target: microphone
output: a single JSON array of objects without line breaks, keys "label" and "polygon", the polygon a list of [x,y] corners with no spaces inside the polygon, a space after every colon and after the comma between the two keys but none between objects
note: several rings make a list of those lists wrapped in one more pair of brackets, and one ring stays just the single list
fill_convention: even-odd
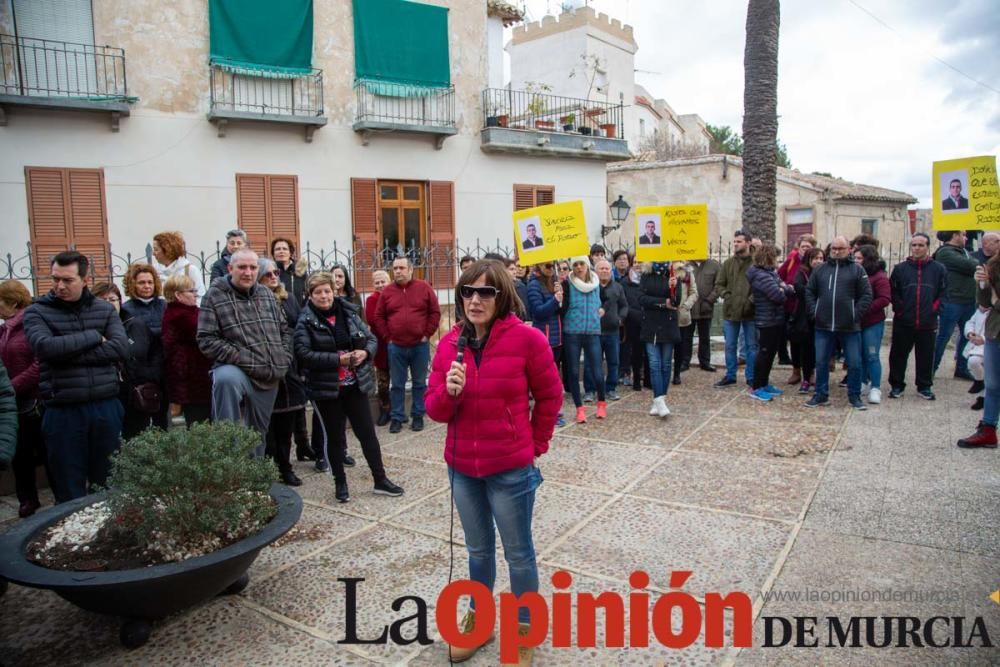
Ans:
[{"label": "microphone", "polygon": [[464,358],[464,354],[468,341],[467,336],[463,329],[463,333],[459,337],[457,341],[457,352],[456,356],[455,361],[462,365]]}]

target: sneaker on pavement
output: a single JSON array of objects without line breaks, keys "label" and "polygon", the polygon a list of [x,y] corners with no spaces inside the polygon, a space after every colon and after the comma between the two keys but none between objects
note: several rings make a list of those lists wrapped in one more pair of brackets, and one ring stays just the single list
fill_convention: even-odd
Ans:
[{"label": "sneaker on pavement", "polygon": [[338,502],[342,503],[346,503],[350,501],[348,486],[346,480],[340,481],[335,481],[335,497]]},{"label": "sneaker on pavement", "polygon": [[390,422],[390,415],[387,413],[381,413],[375,422],[377,426],[381,427],[384,426]]},{"label": "sneaker on pavement", "polygon": [[384,495],[396,497],[400,496],[404,494],[403,488],[395,484],[387,478],[384,478],[375,482],[373,493],[377,495]]},{"label": "sneaker on pavement", "polygon": [[315,464],[315,469],[320,472],[328,472],[330,469],[329,463],[324,459],[318,459]]},{"label": "sneaker on pavement", "polygon": [[592,392],[585,392],[582,399],[584,403],[592,403],[594,400],[594,393]]},{"label": "sneaker on pavement", "polygon": [[759,388],[749,393],[750,397],[760,401],[767,402],[772,401],[772,394],[768,392],[766,388]]},{"label": "sneaker on pavement", "polygon": [[901,398],[904,392],[904,388],[895,388],[895,387],[890,390],[889,397],[892,399],[896,399]]},{"label": "sneaker on pavement", "polygon": [[867,410],[867,407],[861,399],[860,396],[850,396],[848,399],[849,404],[856,410],[861,411]]},{"label": "sneaker on pavement", "polygon": [[917,392],[920,397],[926,400],[935,400],[936,398],[935,394],[929,389],[921,389],[917,391]]},{"label": "sneaker on pavement", "polygon": [[391,420],[389,431],[390,433],[395,434],[400,433],[402,428],[402,423],[397,420]]},{"label": "sneaker on pavement", "polygon": [[736,384],[736,378],[724,377],[712,385],[718,387],[723,387]]},{"label": "sneaker on pavement", "polygon": [[564,417],[562,413],[559,413],[557,416],[556,423],[556,427],[562,427],[566,426],[566,422]]},{"label": "sneaker on pavement", "polygon": [[581,423],[586,423],[587,419],[586,418],[586,412],[585,408],[581,406],[581,407],[576,408],[576,423],[580,424]]},{"label": "sneaker on pavement", "polygon": [[798,393],[801,394],[806,394],[810,393],[811,385],[808,380],[803,380],[799,386]]},{"label": "sneaker on pavement", "polygon": [[606,397],[608,401],[617,401],[621,398],[615,390],[607,392]]},{"label": "sneaker on pavement", "polygon": [[422,416],[413,416],[410,427],[411,431],[418,432],[424,430],[424,422]]},{"label": "sneaker on pavement", "polygon": [[879,388],[873,388],[869,391],[868,398],[868,402],[871,404],[880,404],[882,399],[881,392]]},{"label": "sneaker on pavement", "polygon": [[848,386],[848,379],[846,375],[838,384],[838,386],[844,388]]},{"label": "sneaker on pavement", "polygon": [[778,395],[782,395],[784,391],[776,387],[772,384],[769,384],[763,388],[765,391],[773,396]]},{"label": "sneaker on pavement", "polygon": [[356,461],[352,456],[345,452],[343,459],[343,465],[346,467],[353,467],[356,465]]},{"label": "sneaker on pavement", "polygon": [[813,408],[826,405],[830,402],[827,396],[820,395],[815,393],[805,404],[806,408],[807,407]]}]

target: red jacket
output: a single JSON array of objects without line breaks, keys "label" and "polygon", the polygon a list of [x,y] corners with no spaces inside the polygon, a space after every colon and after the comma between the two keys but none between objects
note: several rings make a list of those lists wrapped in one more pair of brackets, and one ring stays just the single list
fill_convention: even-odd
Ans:
[{"label": "red jacket", "polygon": [[[378,347],[373,362],[375,367],[382,370],[388,370],[388,364],[387,341],[376,332],[374,332],[378,341]],[[369,318],[373,318],[376,311],[381,292],[374,291],[366,299],[364,311],[367,313]]]},{"label": "red jacket", "polygon": [[[425,399],[427,414],[436,421],[448,424],[444,455],[447,464],[463,474],[478,478],[530,465],[535,457],[547,452],[557,416],[562,404],[562,385],[548,342],[543,334],[511,314],[493,324],[478,367],[470,349],[465,354],[466,382],[463,392],[455,399],[446,392],[445,376],[456,356],[460,324],[456,326],[441,339],[434,358]],[[529,395],[534,398],[534,409],[530,408]]]},{"label": "red jacket", "polygon": [[440,310],[436,295],[429,283],[418,279],[414,279],[402,286],[392,283],[384,288],[378,301],[374,315],[370,315],[370,321],[375,334],[388,342],[402,347],[411,347],[421,343],[423,338],[430,338],[437,330],[440,319]]},{"label": "red jacket", "polygon": [[23,319],[26,309],[19,309],[14,316],[4,322],[0,330],[0,358],[7,370],[16,395],[20,402],[26,399],[32,400],[37,397],[39,381],[39,366],[25,333],[23,325]]},{"label": "red jacket", "polygon": [[888,277],[883,269],[881,269],[868,276],[873,295],[873,299],[870,306],[861,320],[861,327],[866,328],[886,319],[885,310],[891,303],[891,288]]},{"label": "red jacket", "polygon": [[184,405],[202,405],[211,403],[211,390],[212,384],[209,372],[213,362],[203,355],[199,349],[196,339],[199,311],[198,306],[189,306],[176,302],[167,304],[162,321],[162,339],[166,364],[166,379],[169,402]]}]

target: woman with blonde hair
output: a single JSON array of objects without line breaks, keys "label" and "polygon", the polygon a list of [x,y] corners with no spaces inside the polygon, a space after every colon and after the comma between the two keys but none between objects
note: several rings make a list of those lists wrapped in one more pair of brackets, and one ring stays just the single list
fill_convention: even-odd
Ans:
[{"label": "woman with blonde hair", "polygon": [[170,403],[180,405],[186,424],[209,421],[211,414],[211,390],[212,386],[210,372],[212,361],[203,355],[198,347],[196,339],[199,310],[197,303],[197,287],[188,275],[176,275],[168,278],[164,286],[164,293],[167,303],[162,322],[162,339],[166,369],[165,374],[167,393]]},{"label": "woman with blonde hair", "polygon": [[161,282],[165,283],[168,278],[175,276],[187,276],[192,282],[197,300],[205,293],[204,281],[201,273],[186,256],[186,246],[182,233],[175,231],[167,231],[154,234],[152,248],[154,260],[153,266],[157,269]]}]

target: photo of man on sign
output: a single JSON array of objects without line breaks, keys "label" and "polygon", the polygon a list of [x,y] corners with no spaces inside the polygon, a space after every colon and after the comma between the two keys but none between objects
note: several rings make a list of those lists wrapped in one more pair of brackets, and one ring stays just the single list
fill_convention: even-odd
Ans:
[{"label": "photo of man on sign", "polygon": [[524,221],[522,236],[522,248],[525,250],[533,250],[544,246],[544,241],[542,237],[538,235],[538,218],[532,218]]},{"label": "photo of man on sign", "polygon": [[949,194],[942,200],[941,207],[943,212],[954,211],[967,211],[969,207],[969,201],[962,193],[968,178],[967,171],[961,171],[942,174],[941,189]]},{"label": "photo of man on sign", "polygon": [[657,228],[657,222],[653,219],[647,219],[645,222],[645,232],[639,239],[639,243],[643,245],[658,245],[662,242],[660,236],[656,234]]}]

